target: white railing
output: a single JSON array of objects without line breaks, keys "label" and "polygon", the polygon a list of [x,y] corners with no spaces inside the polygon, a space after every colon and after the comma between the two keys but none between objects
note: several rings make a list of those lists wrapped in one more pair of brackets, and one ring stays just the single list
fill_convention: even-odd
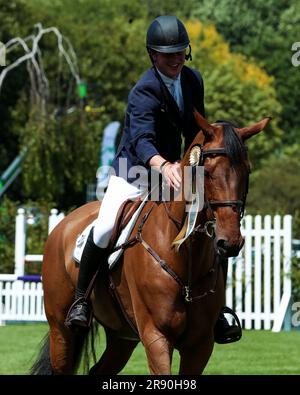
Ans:
[{"label": "white railing", "polygon": [[[27,228],[31,223],[28,219],[26,212],[23,208],[19,208],[16,218],[15,239],[15,266],[13,274],[0,274],[0,325],[8,321],[46,321],[44,310],[42,282],[32,282],[17,280],[25,276],[26,262],[41,262],[43,258],[43,254],[27,254],[26,241],[26,232]],[[54,228],[64,217],[64,213],[58,213],[58,209],[52,209],[49,216],[48,223],[48,233],[50,233]]]},{"label": "white railing", "polygon": [[17,281],[0,281],[0,299],[3,303],[0,303],[0,319],[2,323],[9,320],[12,321],[45,321],[46,319],[44,311],[43,294],[42,283]]},{"label": "white railing", "polygon": [[[15,268],[14,273],[18,276],[23,276],[25,272],[25,266],[26,262],[41,262],[44,256],[40,254],[31,255],[33,254],[26,254],[26,233],[27,227],[30,223],[27,218],[25,210],[22,208],[18,208],[18,213],[16,217],[15,242]],[[52,231],[57,224],[64,218],[64,213],[58,213],[58,209],[52,209],[49,216],[48,225],[48,235]]]},{"label": "white railing", "polygon": [[[247,215],[242,222],[242,233],[245,238],[245,245],[240,255],[229,260],[226,296],[226,304],[237,312],[244,328],[249,329],[271,329],[275,331],[280,331],[291,296],[291,280],[290,276],[292,249],[292,218],[289,214],[283,217],[259,216],[254,217]],[[0,275],[0,322],[11,320],[46,321],[43,306],[43,293],[41,283],[19,281],[17,278],[24,275],[26,262],[30,259],[39,259],[42,255],[34,256],[26,254],[26,217],[23,209],[19,209],[16,221],[16,258],[15,273],[11,275]],[[59,214],[57,210],[53,209],[49,218],[49,233],[62,218],[64,214]]]},{"label": "white railing", "polygon": [[235,310],[242,322],[243,327],[247,329],[273,329],[273,331],[280,331],[288,304],[291,296],[291,280],[290,276],[291,270],[292,244],[292,217],[288,215],[282,217],[278,215],[272,217],[268,215],[264,217],[246,215],[242,225],[242,233],[245,238],[245,245],[239,256],[230,260],[228,271],[226,298],[226,304]]}]

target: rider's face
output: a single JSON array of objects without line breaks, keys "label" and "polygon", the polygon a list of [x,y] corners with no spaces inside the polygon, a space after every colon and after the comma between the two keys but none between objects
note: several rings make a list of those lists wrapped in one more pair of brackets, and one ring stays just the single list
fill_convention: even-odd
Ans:
[{"label": "rider's face", "polygon": [[162,73],[170,78],[174,79],[178,76],[181,71],[185,61],[185,51],[186,50],[174,53],[164,53],[153,51],[152,53],[152,57],[155,65],[161,73]]}]

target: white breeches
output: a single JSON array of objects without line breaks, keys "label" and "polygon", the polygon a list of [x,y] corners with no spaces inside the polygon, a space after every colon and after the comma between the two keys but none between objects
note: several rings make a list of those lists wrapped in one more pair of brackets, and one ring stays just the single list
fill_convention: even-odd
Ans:
[{"label": "white breeches", "polygon": [[125,179],[112,175],[110,178],[107,189],[104,196],[94,228],[93,240],[96,245],[101,248],[105,248],[108,246],[118,211],[123,202],[128,199],[132,199],[133,200],[141,196],[145,193],[145,190],[140,189],[136,186],[128,183]]}]

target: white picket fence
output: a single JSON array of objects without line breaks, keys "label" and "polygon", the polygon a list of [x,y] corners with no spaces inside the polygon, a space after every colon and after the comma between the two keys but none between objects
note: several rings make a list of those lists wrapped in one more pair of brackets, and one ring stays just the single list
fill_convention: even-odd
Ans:
[{"label": "white picket fence", "polygon": [[291,270],[292,244],[292,218],[289,214],[283,217],[277,215],[272,218],[268,215],[264,217],[247,215],[243,222],[242,233],[245,238],[245,245],[239,256],[230,260],[228,271],[228,275],[226,295],[226,304],[235,310],[242,322],[243,327],[247,329],[273,329],[273,331],[280,331],[290,299],[292,287],[290,274]]},{"label": "white picket fence", "polygon": [[[291,281],[290,277],[292,250],[292,219],[291,215],[272,217],[268,215],[264,217],[246,215],[242,223],[242,233],[245,238],[245,246],[237,258],[230,259],[228,267],[228,274],[226,296],[226,304],[237,312],[244,328],[249,329],[271,329],[276,332],[280,331],[291,296]],[[24,209],[19,209],[16,219],[16,240],[15,273],[11,275],[0,275],[0,323],[10,320],[17,321],[46,321],[43,306],[43,293],[41,283],[17,281],[18,276],[24,276],[26,262],[42,260],[42,255],[32,255],[26,254],[26,229],[27,223]],[[53,209],[49,218],[49,233],[64,216]]]},{"label": "white picket fence", "polygon": [[0,305],[0,322],[11,321],[44,321],[46,320],[45,316],[43,298],[43,292],[42,283],[17,281],[0,281],[0,295],[2,302]]}]

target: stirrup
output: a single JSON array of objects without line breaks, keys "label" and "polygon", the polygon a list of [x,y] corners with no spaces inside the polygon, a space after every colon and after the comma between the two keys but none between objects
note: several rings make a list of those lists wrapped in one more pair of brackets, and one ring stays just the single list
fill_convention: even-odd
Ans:
[{"label": "stirrup", "polygon": [[215,342],[219,344],[226,344],[235,342],[240,340],[242,336],[242,328],[240,322],[240,321],[237,315],[233,310],[226,306],[224,307],[223,307],[220,313],[227,314],[229,314],[233,316],[237,324],[229,325],[227,322],[226,316],[225,318],[226,322],[228,325],[224,332],[224,328],[222,328],[223,332],[219,330],[215,330]]}]

